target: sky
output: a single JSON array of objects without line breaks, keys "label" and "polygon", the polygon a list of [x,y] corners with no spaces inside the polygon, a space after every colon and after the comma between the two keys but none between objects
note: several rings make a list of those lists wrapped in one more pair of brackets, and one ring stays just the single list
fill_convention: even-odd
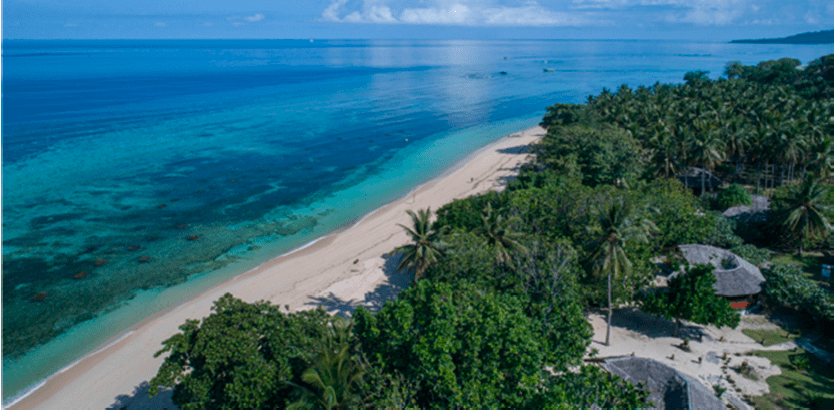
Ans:
[{"label": "sky", "polygon": [[405,1],[383,0],[2,0],[2,39],[363,39],[688,39],[714,41],[786,36],[805,32],[833,29],[833,0],[458,0],[423,0]]}]

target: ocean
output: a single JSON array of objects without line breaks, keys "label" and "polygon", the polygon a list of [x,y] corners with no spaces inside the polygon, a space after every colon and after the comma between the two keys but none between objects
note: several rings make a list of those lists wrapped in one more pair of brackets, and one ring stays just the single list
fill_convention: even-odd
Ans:
[{"label": "ocean", "polygon": [[121,334],[133,324],[259,264],[348,225],[439,174],[478,149],[506,135],[537,124],[548,106],[557,102],[580,103],[603,89],[681,81],[686,71],[707,70],[716,79],[730,60],[750,64],[769,59],[791,56],[805,62],[832,52],[831,45],[767,45],[669,41],[524,41],[172,40],[2,41],[2,294],[3,398],[5,402]]}]

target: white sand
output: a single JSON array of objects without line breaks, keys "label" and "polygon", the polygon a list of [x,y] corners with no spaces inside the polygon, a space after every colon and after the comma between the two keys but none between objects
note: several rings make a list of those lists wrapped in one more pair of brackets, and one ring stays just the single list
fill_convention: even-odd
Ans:
[{"label": "white sand", "polygon": [[[742,333],[742,329],[774,328],[764,317],[756,315],[743,316],[740,325],[735,329],[704,326],[685,322],[678,337],[672,337],[675,323],[645,314],[632,307],[614,310],[611,329],[610,346],[605,346],[606,326],[605,312],[591,314],[587,316],[593,327],[595,334],[589,349],[598,349],[598,357],[629,355],[650,358],[697,378],[713,393],[713,386],[718,384],[728,389],[722,397],[726,405],[736,397],[735,406],[740,408],[742,395],[759,396],[769,393],[766,377],[782,373],[779,367],[771,364],[768,359],[744,354],[758,350],[786,350],[796,347],[794,342],[765,347]],[[691,352],[686,352],[678,347],[686,333],[685,327],[702,334],[701,340],[691,337],[689,344]],[[747,361],[756,376],[756,381],[734,371],[743,361]]]},{"label": "white sand", "polygon": [[156,373],[163,359],[152,357],[161,347],[161,342],[177,332],[179,326],[187,319],[199,319],[209,315],[212,303],[227,292],[247,302],[267,300],[295,310],[311,308],[322,302],[332,312],[341,313],[359,304],[379,306],[411,281],[406,274],[393,272],[397,262],[385,258],[385,254],[409,240],[398,224],[411,225],[406,211],[430,207],[434,210],[452,200],[501,188],[508,177],[516,174],[520,165],[526,160],[527,154],[513,154],[513,150],[498,152],[504,149],[526,145],[536,141],[545,133],[543,129],[536,127],[507,137],[480,150],[445,175],[423,185],[410,194],[371,213],[350,229],[326,237],[306,248],[274,259],[246,273],[205,292],[177,307],[159,314],[130,328],[131,333],[119,341],[47,380],[39,389],[13,405],[11,409],[102,409],[110,407],[145,408],[173,407],[165,394],[150,401],[144,391],[147,383]]}]

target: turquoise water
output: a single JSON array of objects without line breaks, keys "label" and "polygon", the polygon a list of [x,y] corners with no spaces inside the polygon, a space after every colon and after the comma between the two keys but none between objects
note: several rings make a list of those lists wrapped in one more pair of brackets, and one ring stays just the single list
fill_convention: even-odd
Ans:
[{"label": "turquoise water", "polygon": [[729,60],[747,63],[788,56],[805,62],[831,52],[830,46],[753,45],[646,41],[191,41],[3,41],[3,166],[3,400],[71,363],[141,319],[265,261],[348,224],[436,175],[477,149],[511,132],[537,124],[547,106],[556,102],[581,102],[602,88],[680,81],[687,70],[709,70],[715,79]]}]

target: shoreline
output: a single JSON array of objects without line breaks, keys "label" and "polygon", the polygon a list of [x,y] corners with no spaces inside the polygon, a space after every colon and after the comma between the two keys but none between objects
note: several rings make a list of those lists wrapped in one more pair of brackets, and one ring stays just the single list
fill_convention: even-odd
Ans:
[{"label": "shoreline", "polygon": [[[178,327],[187,319],[207,317],[214,302],[227,291],[247,302],[266,300],[274,304],[289,305],[291,312],[323,305],[330,312],[339,314],[344,307],[381,305],[385,301],[367,297],[376,289],[386,287],[388,300],[410,283],[408,274],[393,272],[385,253],[406,242],[407,238],[397,223],[408,224],[407,209],[437,208],[453,200],[503,187],[507,178],[515,175],[529,154],[498,151],[510,147],[529,144],[544,136],[544,130],[536,126],[509,134],[471,153],[435,177],[414,188],[404,195],[364,215],[353,222],[278,256],[274,257],[243,273],[208,289],[181,303],[152,315],[133,325],[84,356],[38,383],[5,406],[10,409],[59,408],[72,409],[122,407],[170,407],[170,397],[162,394],[150,401],[146,396],[147,382],[155,374],[163,358],[153,358],[153,354],[161,348],[161,342],[179,331]],[[87,394],[84,399],[77,398],[80,391]],[[336,307],[322,302],[337,302]],[[136,358],[148,358],[137,364]]]}]

